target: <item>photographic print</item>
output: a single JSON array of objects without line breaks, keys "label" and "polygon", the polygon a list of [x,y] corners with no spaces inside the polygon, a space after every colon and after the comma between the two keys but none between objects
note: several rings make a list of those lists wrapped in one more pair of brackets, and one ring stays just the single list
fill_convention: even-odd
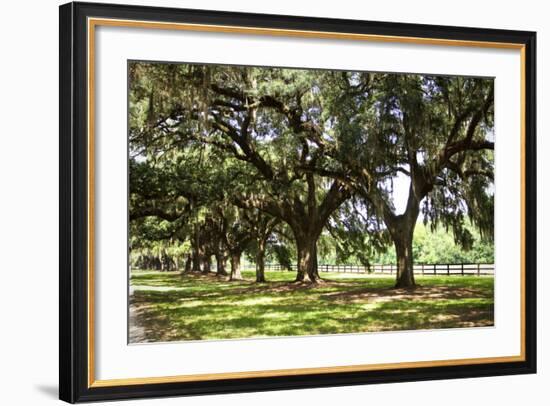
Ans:
[{"label": "photographic print", "polygon": [[59,279],[59,399],[73,402],[290,389],[536,373],[536,32],[522,31],[138,6],[70,3],[60,6]]},{"label": "photographic print", "polygon": [[490,77],[445,76],[404,73],[343,71],[313,69],[128,61],[129,282],[129,343],[232,339],[494,326],[494,79]]}]

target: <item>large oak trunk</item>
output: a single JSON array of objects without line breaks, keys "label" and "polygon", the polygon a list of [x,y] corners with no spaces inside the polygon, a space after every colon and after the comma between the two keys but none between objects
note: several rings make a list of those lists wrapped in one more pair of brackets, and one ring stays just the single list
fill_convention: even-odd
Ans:
[{"label": "large oak trunk", "polygon": [[216,255],[216,264],[217,270],[216,274],[219,276],[227,276],[226,265],[227,258],[222,254],[224,253],[219,253],[217,254]]},{"label": "large oak trunk", "polygon": [[206,274],[210,272],[211,270],[211,256],[209,255],[205,255],[203,258],[203,264],[202,273]]},{"label": "large oak trunk", "polygon": [[411,288],[415,286],[413,267],[412,236],[414,229],[412,226],[412,230],[408,230],[395,236],[394,241],[396,252],[397,265],[396,288]]},{"label": "large oak trunk", "polygon": [[193,263],[192,272],[201,272],[201,264],[203,255],[202,248],[200,242],[200,234],[199,227],[195,226],[193,239],[192,243],[193,255]]},{"label": "large oak trunk", "polygon": [[230,280],[242,280],[242,277],[240,269],[240,264],[241,254],[240,252],[238,253],[233,253],[232,252],[230,262],[231,260],[231,269]]},{"label": "large oak trunk", "polygon": [[298,267],[296,279],[297,282],[304,282],[308,281],[316,284],[320,279],[317,267],[317,260],[316,256],[317,252],[316,248],[317,238],[305,238],[300,241],[297,238],[298,262]]},{"label": "large oak trunk", "polygon": [[186,273],[190,272],[192,269],[193,260],[192,259],[192,255],[190,254],[188,254],[186,260],[183,272]]},{"label": "large oak trunk", "polygon": [[256,282],[265,282],[265,254],[266,242],[261,238],[258,242],[258,251],[256,257]]},{"label": "large oak trunk", "polygon": [[390,233],[396,250],[397,268],[396,281],[395,288],[413,288],[416,286],[414,277],[413,266],[414,262],[412,245],[415,226],[419,213],[419,204],[425,194],[426,186],[419,182],[411,182],[407,204],[405,211],[403,214],[386,218],[386,223],[389,227]]},{"label": "large oak trunk", "polygon": [[201,255],[197,252],[193,253],[192,272],[200,273],[201,271],[201,269],[202,255]]}]

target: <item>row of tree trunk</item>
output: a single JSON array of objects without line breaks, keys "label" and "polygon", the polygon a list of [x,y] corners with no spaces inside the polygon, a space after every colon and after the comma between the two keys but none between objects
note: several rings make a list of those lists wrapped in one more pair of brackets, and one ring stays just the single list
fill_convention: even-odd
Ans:
[{"label": "row of tree trunk", "polygon": [[164,252],[158,255],[148,254],[142,254],[136,259],[135,266],[140,269],[149,269],[164,272],[177,271],[179,268],[179,258],[170,256]]},{"label": "row of tree trunk", "polygon": [[[242,280],[241,265],[241,257],[249,242],[245,241],[243,243],[230,245],[229,249],[224,249],[222,244],[212,244],[212,241],[202,237],[200,233],[196,233],[192,241],[192,249],[188,254],[181,256],[171,256],[164,250],[157,255],[149,254],[143,254],[139,256],[135,264],[137,268],[169,272],[198,273],[207,274],[213,272],[218,276],[229,276],[230,280]],[[302,243],[297,244],[298,267],[296,281],[300,282],[307,281],[316,282],[320,280],[318,269],[316,239],[301,239]],[[269,233],[264,233],[257,240],[255,261],[256,267],[256,282],[265,282],[265,262]],[[215,258],[216,268],[214,272],[212,258]]]}]

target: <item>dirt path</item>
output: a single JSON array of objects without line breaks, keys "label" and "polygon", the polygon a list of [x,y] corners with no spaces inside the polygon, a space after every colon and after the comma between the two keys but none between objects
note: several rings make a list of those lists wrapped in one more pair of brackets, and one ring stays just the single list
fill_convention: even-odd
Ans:
[{"label": "dirt path", "polygon": [[130,305],[129,314],[129,335],[128,339],[130,344],[135,343],[146,342],[146,333],[145,328],[141,324],[138,319],[139,319],[138,311],[135,306]]}]

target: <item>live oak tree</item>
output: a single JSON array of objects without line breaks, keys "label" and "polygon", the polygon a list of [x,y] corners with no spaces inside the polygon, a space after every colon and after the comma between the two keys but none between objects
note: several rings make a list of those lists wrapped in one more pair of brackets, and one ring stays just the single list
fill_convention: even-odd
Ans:
[{"label": "live oak tree", "polygon": [[[242,254],[253,242],[257,244],[257,282],[265,282],[264,266],[267,241],[272,230],[279,221],[256,209],[243,211],[232,203],[231,184],[242,182],[242,164],[228,161],[225,152],[200,143],[189,144],[185,149],[169,148],[150,148],[145,141],[132,143],[139,153],[130,156],[130,216],[133,240],[141,240],[149,234],[142,225],[146,224],[158,230],[165,229],[164,234],[155,236],[159,240],[178,237],[180,242],[189,244],[190,248],[183,272],[211,272],[211,257],[215,256],[217,266],[216,273],[220,276],[229,275],[231,280],[241,280],[240,261]],[[166,251],[163,247],[154,263],[164,264],[160,258]],[[226,265],[229,260],[231,270],[227,273]],[[136,248],[145,246],[134,244]]]},{"label": "live oak tree", "polygon": [[[415,226],[421,212],[434,229],[440,224],[453,231],[456,242],[469,249],[474,239],[465,224],[467,217],[477,226],[484,237],[492,239],[494,198],[493,181],[493,158],[494,138],[493,125],[494,103],[494,85],[492,79],[436,76],[339,72],[326,75],[323,87],[326,93],[325,113],[332,118],[332,126],[321,143],[333,161],[323,166],[309,166],[318,173],[341,180],[366,201],[368,214],[383,221],[384,227],[375,231],[387,231],[395,247],[397,262],[396,287],[414,287],[412,240]],[[397,176],[407,180],[409,184],[404,210],[398,211],[394,199],[394,186]]]},{"label": "live oak tree", "polygon": [[266,282],[265,269],[266,256],[268,251],[268,241],[273,237],[275,229],[280,223],[280,220],[265,213],[258,209],[242,211],[249,224],[249,234],[253,239],[254,244],[249,245],[247,250],[250,256],[252,257],[256,267],[256,282]]},{"label": "live oak tree", "polygon": [[[141,239],[152,237],[158,240],[170,240],[189,245],[184,271],[191,272],[210,272],[212,254],[219,258],[220,251],[224,249],[219,243],[221,237],[215,232],[217,225],[211,214],[211,202],[216,199],[218,189],[223,182],[219,173],[208,169],[212,164],[214,157],[203,149],[190,148],[183,151],[165,151],[162,158],[143,149],[135,157],[131,152],[130,161],[130,188],[129,213],[132,241],[137,242]],[[224,261],[218,261],[218,273],[224,274]],[[140,246],[134,243],[131,248]]]},{"label": "live oak tree", "polygon": [[[232,198],[234,204],[245,210],[257,209],[288,224],[295,238],[298,261],[297,281],[309,280],[315,283],[319,278],[316,266],[316,243],[329,217],[350,195],[348,188],[338,179],[326,179],[303,169],[305,165],[314,163],[323,158],[323,152],[308,139],[326,124],[321,121],[321,109],[311,83],[315,81],[316,72],[276,69],[196,66],[190,65],[149,65],[135,67],[130,76],[138,82],[144,75],[149,85],[143,83],[136,88],[136,98],[141,91],[143,118],[140,126],[136,126],[135,139],[146,140],[152,149],[184,148],[192,143],[204,144],[231,155],[234,160],[246,163],[249,178],[255,181],[253,185],[240,184]],[[161,97],[168,91],[169,97]],[[139,74],[144,70],[148,75]]]},{"label": "live oak tree", "polygon": [[130,248],[131,254],[139,253],[141,266],[148,268],[164,270],[178,269],[185,262],[184,258],[191,255],[191,248],[187,240],[188,226],[191,213],[191,202],[195,197],[189,190],[185,193],[179,193],[172,182],[174,178],[172,171],[165,166],[155,168],[145,162],[137,162],[130,158],[130,187],[129,206]]},{"label": "live oak tree", "polygon": [[201,81],[207,83],[206,96],[202,99],[208,110],[206,124],[210,129],[207,135],[198,135],[200,141],[214,145],[232,154],[233,158],[246,163],[253,168],[253,175],[257,180],[253,188],[244,189],[241,195],[235,197],[235,203],[245,209],[258,209],[288,224],[293,233],[296,244],[298,265],[296,281],[310,280],[315,283],[319,278],[317,267],[316,243],[329,217],[349,195],[347,188],[337,179],[326,180],[301,169],[307,163],[313,163],[323,158],[322,151],[309,142],[310,129],[320,127],[320,107],[315,96],[311,94],[311,82],[315,80],[315,73],[292,71],[281,69],[234,68],[230,70],[205,69]]}]

